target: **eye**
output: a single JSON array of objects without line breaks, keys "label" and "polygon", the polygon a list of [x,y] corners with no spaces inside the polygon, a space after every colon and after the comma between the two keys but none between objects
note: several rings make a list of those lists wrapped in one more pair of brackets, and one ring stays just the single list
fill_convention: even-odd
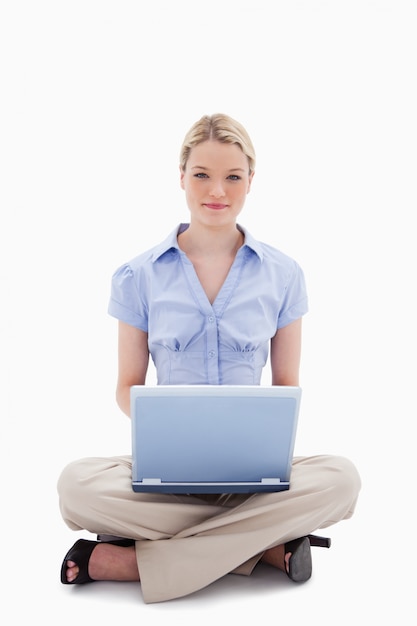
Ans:
[{"label": "eye", "polygon": [[194,177],[198,179],[203,179],[208,178],[207,174],[203,172],[199,172],[195,174],[194,173]]},{"label": "eye", "polygon": [[232,174],[234,175],[230,175],[229,174],[228,179],[233,181],[237,181],[241,180],[241,177],[238,175],[236,175]]}]

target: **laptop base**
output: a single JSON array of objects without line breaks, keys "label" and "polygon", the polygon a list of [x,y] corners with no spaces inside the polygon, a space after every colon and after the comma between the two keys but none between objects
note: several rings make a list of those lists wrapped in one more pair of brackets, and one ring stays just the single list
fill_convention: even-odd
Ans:
[{"label": "laptop base", "polygon": [[143,492],[150,493],[200,494],[207,493],[213,494],[230,493],[244,493],[275,492],[284,491],[289,489],[289,482],[280,481],[279,483],[264,482],[242,483],[237,483],[233,484],[227,483],[198,483],[188,484],[161,482],[140,482],[132,481],[132,490],[139,493]]}]

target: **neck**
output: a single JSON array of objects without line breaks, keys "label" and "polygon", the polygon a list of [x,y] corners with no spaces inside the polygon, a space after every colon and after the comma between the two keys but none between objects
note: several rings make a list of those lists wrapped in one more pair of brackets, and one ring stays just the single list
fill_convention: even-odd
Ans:
[{"label": "neck", "polygon": [[178,236],[178,243],[181,249],[187,254],[207,256],[223,254],[227,255],[231,254],[234,256],[243,243],[244,239],[243,233],[239,230],[235,224],[227,228],[207,228],[203,226],[191,224],[182,234]]}]

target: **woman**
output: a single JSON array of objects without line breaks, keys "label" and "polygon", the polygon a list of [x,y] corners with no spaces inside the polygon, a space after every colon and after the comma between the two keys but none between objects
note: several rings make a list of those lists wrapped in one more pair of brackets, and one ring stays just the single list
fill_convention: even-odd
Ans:
[{"label": "woman", "polygon": [[[273,385],[299,385],[302,316],[308,311],[303,273],[295,261],[272,247],[257,241],[236,221],[252,185],[256,156],[249,135],[239,123],[224,114],[202,117],[187,133],[180,154],[180,180],[190,212],[190,223],[180,225],[165,241],[119,268],[113,276],[109,313],[119,320],[119,360],[116,398],[121,410],[130,415],[130,386],[145,384],[150,354],[155,363],[159,384],[259,384],[269,351]],[[62,471],[58,486],[62,516],[69,527],[75,530],[85,529],[99,535],[99,541],[78,540],[66,555],[60,572],[63,584],[79,584],[95,580],[140,581],[145,602],[157,602],[187,595],[232,572],[249,575],[260,559],[277,567],[298,583],[311,578],[311,545],[330,545],[328,540],[310,534],[316,530],[352,516],[360,487],[360,477],[349,459],[331,456],[294,458],[290,490],[277,493],[206,495],[139,494],[132,491],[130,456],[107,458],[87,458],[72,463]]]}]

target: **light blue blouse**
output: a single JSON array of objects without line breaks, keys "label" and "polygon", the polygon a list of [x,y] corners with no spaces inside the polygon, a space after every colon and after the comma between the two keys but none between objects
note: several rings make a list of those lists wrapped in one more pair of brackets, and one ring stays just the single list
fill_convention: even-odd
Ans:
[{"label": "light blue blouse", "polygon": [[187,256],[178,246],[177,235],[187,228],[189,224],[180,224],[166,240],[118,268],[113,276],[108,313],[118,319],[148,333],[149,350],[156,368],[158,384],[260,384],[262,370],[268,358],[270,341],[278,330],[307,313],[308,303],[303,272],[295,261],[275,248],[257,241],[243,228],[239,226],[245,237],[245,242],[239,250],[227,277],[213,304],[210,303]]}]

